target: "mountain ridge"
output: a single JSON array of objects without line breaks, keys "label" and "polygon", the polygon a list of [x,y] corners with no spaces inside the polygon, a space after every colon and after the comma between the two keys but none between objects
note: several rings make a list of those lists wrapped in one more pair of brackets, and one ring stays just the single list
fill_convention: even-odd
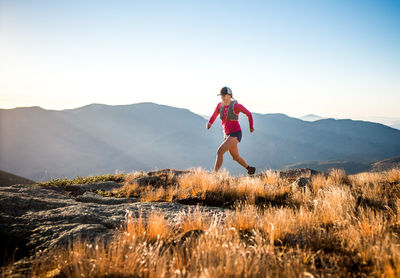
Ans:
[{"label": "mountain ridge", "polygon": [[[44,109],[37,106],[0,110],[1,127],[0,158],[0,169],[38,181],[56,177],[109,173],[115,171],[147,170],[171,167],[176,168],[186,168],[198,166],[213,169],[216,151],[223,138],[223,133],[219,117],[209,131],[204,128],[208,120],[187,109],[158,104],[151,102],[124,105],[92,104],[77,108],[58,111]],[[255,132],[250,134],[247,117],[240,113],[239,120],[243,133],[243,139],[239,146],[240,154],[250,165],[254,165],[260,170],[268,168],[278,169],[293,164],[309,161],[343,160],[370,163],[400,154],[400,131],[382,124],[364,121],[325,119],[309,122],[280,113],[263,114],[253,113]],[[224,166],[233,174],[243,173],[244,169],[232,160],[228,152],[224,157]]]}]

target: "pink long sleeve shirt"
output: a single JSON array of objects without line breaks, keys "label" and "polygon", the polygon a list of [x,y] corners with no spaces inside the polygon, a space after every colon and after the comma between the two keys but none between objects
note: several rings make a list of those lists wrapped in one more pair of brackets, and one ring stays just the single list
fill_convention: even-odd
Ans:
[{"label": "pink long sleeve shirt", "polygon": [[[225,134],[227,134],[235,132],[241,130],[240,126],[239,121],[233,121],[229,120],[227,114],[229,106],[230,105],[224,105],[224,107],[222,123]],[[247,110],[244,106],[236,102],[233,108],[235,113],[238,114],[241,112],[245,114],[248,117],[250,130],[251,129],[253,129],[253,118],[251,112]],[[218,116],[220,115],[220,107],[222,103],[223,102],[219,102],[213,114],[209,120],[209,123],[212,125],[217,117]]]}]

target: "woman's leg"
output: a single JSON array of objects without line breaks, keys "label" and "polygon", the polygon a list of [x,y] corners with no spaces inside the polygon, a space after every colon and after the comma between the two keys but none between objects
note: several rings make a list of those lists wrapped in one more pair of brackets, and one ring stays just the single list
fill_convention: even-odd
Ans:
[{"label": "woman's leg", "polygon": [[233,159],[234,160],[238,162],[241,165],[246,168],[249,166],[245,161],[239,154],[238,148],[237,144],[234,144],[230,150],[229,148],[229,151]]},{"label": "woman's leg", "polygon": [[223,162],[223,156],[226,151],[230,150],[233,146],[237,145],[238,141],[237,138],[228,136],[230,137],[225,140],[223,142],[218,149],[215,163],[214,171],[217,172],[220,168]]}]

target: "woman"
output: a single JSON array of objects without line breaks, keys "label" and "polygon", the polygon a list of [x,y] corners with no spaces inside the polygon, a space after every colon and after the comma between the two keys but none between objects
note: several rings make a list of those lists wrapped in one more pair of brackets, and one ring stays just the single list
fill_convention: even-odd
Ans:
[{"label": "woman", "polygon": [[241,112],[247,115],[249,122],[250,132],[254,132],[252,114],[242,105],[232,98],[232,90],[228,87],[223,87],[220,92],[222,102],[218,104],[213,114],[207,123],[206,128],[209,130],[219,113],[222,123],[225,135],[223,142],[217,150],[217,155],[214,170],[217,173],[223,162],[223,156],[226,151],[229,151],[233,159],[234,160],[247,169],[249,176],[255,173],[256,168],[248,165],[245,161],[239,154],[237,144],[241,141],[242,133],[239,123],[239,113]]}]

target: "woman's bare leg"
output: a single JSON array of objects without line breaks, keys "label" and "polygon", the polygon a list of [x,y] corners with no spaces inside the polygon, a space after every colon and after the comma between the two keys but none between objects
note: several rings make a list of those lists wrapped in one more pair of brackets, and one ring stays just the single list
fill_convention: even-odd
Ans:
[{"label": "woman's bare leg", "polygon": [[219,172],[218,171],[222,165],[223,161],[223,156],[226,151],[230,150],[233,146],[237,144],[238,141],[237,138],[233,137],[228,137],[220,146],[217,151],[217,153],[214,170],[215,172]]},{"label": "woman's bare leg", "polygon": [[233,159],[234,160],[236,161],[245,168],[247,168],[249,166],[245,161],[239,154],[237,143],[230,149],[229,150],[229,151]]}]

